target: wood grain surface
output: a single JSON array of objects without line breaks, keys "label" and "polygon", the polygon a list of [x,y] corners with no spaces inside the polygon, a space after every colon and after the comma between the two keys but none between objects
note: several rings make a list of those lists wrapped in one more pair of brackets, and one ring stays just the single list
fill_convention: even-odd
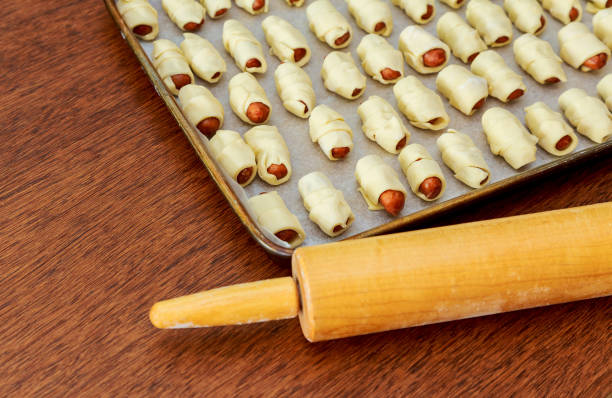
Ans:
[{"label": "wood grain surface", "polygon": [[[0,167],[0,339],[0,397],[52,396],[446,396],[469,395],[496,396],[573,396],[604,397],[612,393],[612,297],[316,344],[306,343],[296,320],[214,329],[161,331],[152,328],[146,314],[154,301],[223,285],[289,275],[289,267],[275,263],[246,234],[146,78],[100,0],[42,2],[25,0],[3,3],[0,34],[2,75]],[[612,200],[612,160],[592,161],[435,221],[436,226]]]}]

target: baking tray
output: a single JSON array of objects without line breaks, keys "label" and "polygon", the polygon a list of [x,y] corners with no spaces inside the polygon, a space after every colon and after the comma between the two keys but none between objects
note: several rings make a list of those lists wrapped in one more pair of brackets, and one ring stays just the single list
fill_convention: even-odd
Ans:
[{"label": "baking tray", "polygon": [[[237,19],[247,26],[267,49],[260,23],[267,15],[278,15],[288,20],[303,32],[312,50],[312,60],[303,68],[310,74],[317,97],[317,104],[325,103],[339,111],[354,131],[354,149],[347,159],[331,163],[315,144],[309,143],[307,119],[296,118],[284,109],[274,87],[273,73],[279,62],[276,57],[267,54],[268,70],[264,75],[256,75],[272,104],[272,115],[269,124],[278,125],[290,149],[294,173],[290,181],[278,187],[272,187],[257,179],[244,189],[227,177],[212,158],[205,139],[188,121],[174,96],[167,90],[148,57],[153,44],[138,40],[128,28],[117,11],[114,0],[104,0],[107,8],[156,90],[167,106],[230,205],[253,238],[269,253],[286,258],[294,251],[256,224],[245,205],[247,198],[263,191],[278,190],[289,208],[299,219],[307,234],[306,245],[326,243],[336,240],[362,238],[406,229],[460,207],[477,201],[585,160],[606,155],[612,151],[612,141],[597,145],[579,134],[579,144],[574,152],[560,158],[550,155],[538,147],[537,160],[517,172],[490,151],[480,123],[483,112],[493,106],[501,106],[511,111],[524,121],[523,108],[541,99],[558,112],[557,98],[564,91],[572,87],[582,87],[591,95],[596,95],[595,86],[601,77],[610,72],[610,63],[602,70],[586,74],[563,64],[569,79],[567,83],[544,87],[538,85],[515,64],[512,55],[512,45],[494,49],[505,58],[509,66],[522,75],[528,88],[527,94],[510,105],[503,104],[490,96],[484,108],[471,117],[463,116],[443,99],[451,120],[449,126],[470,135],[483,154],[491,170],[491,184],[474,191],[456,180],[441,160],[435,141],[441,132],[431,132],[417,129],[404,120],[412,135],[410,142],[424,145],[443,169],[447,182],[447,189],[443,197],[435,202],[425,202],[410,193],[400,217],[392,218],[381,212],[370,212],[357,189],[353,173],[356,160],[370,153],[376,153],[395,169],[399,176],[403,176],[395,155],[388,154],[364,136],[356,108],[371,95],[380,95],[395,106],[391,85],[385,86],[368,77],[366,92],[357,100],[349,101],[325,90],[319,75],[322,59],[331,49],[317,40],[308,28],[305,11],[308,2],[301,8],[288,7],[283,0],[270,0],[270,12],[253,16],[233,4],[226,16],[217,20],[207,19],[199,34],[212,42],[227,63],[227,71],[217,85],[211,85],[196,78],[196,83],[208,87],[224,106],[225,120],[222,128],[235,130],[241,133],[252,127],[239,120],[229,108],[227,94],[227,81],[239,71],[231,57],[224,51],[221,39],[222,25],[229,18]],[[297,182],[300,177],[314,170],[322,170],[344,194],[356,217],[356,221],[346,233],[334,239],[327,237],[308,218],[297,189]],[[182,33],[169,19],[160,6],[161,0],[150,0],[151,4],[158,10],[160,29],[159,38],[167,38],[179,43]],[[358,28],[342,0],[331,0],[353,27],[353,39],[350,45],[341,51],[350,51],[357,65],[356,48],[365,32]],[[387,39],[397,49],[398,35],[404,27],[415,24],[398,8],[391,5],[394,23],[393,34]],[[559,49],[555,34],[562,25],[547,14],[548,26],[542,37],[550,42],[557,53]],[[405,64],[404,74],[418,76],[426,86],[435,89],[435,75],[419,75]],[[440,16],[451,9],[438,2],[436,18],[423,27],[435,36],[435,24]],[[582,21],[591,27],[591,15],[584,11]],[[453,56],[449,63],[464,65]],[[466,6],[457,11],[464,17]],[[522,33],[514,28],[514,39]]]}]

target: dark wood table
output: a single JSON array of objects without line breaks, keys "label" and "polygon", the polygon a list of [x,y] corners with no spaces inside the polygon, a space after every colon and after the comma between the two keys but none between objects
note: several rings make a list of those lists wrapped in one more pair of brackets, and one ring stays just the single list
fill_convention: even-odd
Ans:
[{"label": "dark wood table", "polygon": [[[291,274],[287,266],[275,263],[247,235],[146,78],[100,0],[20,1],[4,2],[0,36],[2,75],[0,170],[0,338],[0,396],[286,396],[290,395],[343,396],[452,396],[463,394],[493,396],[575,396],[602,397],[612,392],[612,297],[316,344],[306,343],[295,320],[246,326],[195,330],[157,331],[148,323],[148,308],[158,300],[223,285]],[[612,161],[603,159],[580,165],[436,221],[437,225],[499,217],[612,200]]]}]

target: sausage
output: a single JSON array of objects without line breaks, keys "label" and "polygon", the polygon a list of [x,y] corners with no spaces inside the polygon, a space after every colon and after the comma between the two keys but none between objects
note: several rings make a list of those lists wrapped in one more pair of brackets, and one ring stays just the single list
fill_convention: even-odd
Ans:
[{"label": "sausage", "polygon": [[268,106],[261,102],[252,102],[248,107],[246,113],[246,117],[254,123],[262,123],[267,120],[270,110]]},{"label": "sausage", "polygon": [[508,36],[502,36],[498,38],[495,41],[495,43],[502,44],[500,43],[505,43],[509,40]]},{"label": "sausage", "polygon": [[201,133],[209,139],[213,137],[220,126],[220,122],[218,118],[214,117],[208,117],[199,122],[196,126]]},{"label": "sausage", "polygon": [[399,140],[396,146],[396,150],[400,150],[404,147],[405,147],[407,141],[407,137],[403,137],[400,141]]},{"label": "sausage", "polygon": [[384,22],[380,22],[375,25],[374,30],[376,32],[378,32],[386,28],[386,24]]},{"label": "sausage", "polygon": [[254,0],[252,4],[252,7],[254,11],[255,11],[259,10],[265,6],[265,0]]},{"label": "sausage", "polygon": [[388,213],[395,216],[403,209],[405,200],[405,196],[402,192],[394,190],[385,190],[379,197],[379,202]]},{"label": "sausage", "polygon": [[302,48],[298,48],[294,50],[294,54],[293,57],[295,62],[299,62],[306,54],[306,49]]},{"label": "sausage", "polygon": [[333,228],[333,232],[336,233],[340,232],[343,228],[341,225],[337,225]]},{"label": "sausage", "polygon": [[236,179],[239,184],[243,184],[247,182],[250,178],[252,175],[253,171],[253,167],[249,167],[239,171],[241,172],[237,175]]},{"label": "sausage", "polygon": [[524,95],[524,90],[520,89],[517,89],[513,91],[507,98],[508,101],[514,100]]},{"label": "sausage", "polygon": [[219,10],[215,13],[215,17],[218,17],[222,15],[227,12],[227,8],[223,8]]},{"label": "sausage", "polygon": [[171,78],[177,90],[179,90],[184,86],[191,83],[191,78],[189,75],[185,74],[176,74],[171,76]]},{"label": "sausage", "polygon": [[479,52],[473,54],[468,57],[468,63],[472,63],[476,57],[481,53]]},{"label": "sausage", "polygon": [[193,22],[189,22],[184,25],[183,28],[184,30],[189,31],[194,31],[199,29],[204,23],[204,19],[202,19],[200,23]]},{"label": "sausage", "polygon": [[350,37],[350,32],[347,31],[346,33],[339,37],[334,41],[335,45],[339,46],[345,43]]},{"label": "sausage", "polygon": [[298,234],[296,231],[289,229],[285,230],[283,230],[276,233],[275,236],[279,238],[279,239],[288,243],[290,243],[295,240],[298,236]]},{"label": "sausage", "polygon": [[254,58],[250,58],[245,64],[246,68],[254,68],[261,67],[261,63],[258,59]]},{"label": "sausage", "polygon": [[271,164],[267,169],[268,173],[273,175],[279,180],[283,178],[287,175],[288,171],[286,166],[283,164]]},{"label": "sausage", "polygon": [[350,151],[350,148],[348,147],[341,147],[337,148],[333,148],[331,152],[333,157],[337,159],[340,159],[346,157]]},{"label": "sausage", "polygon": [[545,83],[550,84],[552,84],[560,82],[560,79],[556,77],[552,77],[547,79],[546,78]]},{"label": "sausage", "polygon": [[351,96],[355,97],[356,96],[360,94],[362,90],[363,89],[357,88],[355,88],[352,93]]},{"label": "sausage", "polygon": [[562,151],[569,147],[571,144],[573,140],[572,139],[569,135],[565,135],[556,143],[555,147],[557,150]]},{"label": "sausage", "polygon": [[541,24],[539,28],[535,31],[536,34],[542,31],[544,28],[546,24],[546,20],[544,16],[542,15],[540,18],[540,22]]},{"label": "sausage", "polygon": [[[384,68],[384,69],[380,71],[381,75],[384,80],[394,80],[401,76],[401,72],[388,68]],[[353,96],[356,95],[353,92]]]},{"label": "sausage", "polygon": [[587,67],[592,70],[598,70],[602,68],[606,65],[607,61],[607,55],[604,53],[600,53],[586,60],[583,64],[583,66]]},{"label": "sausage", "polygon": [[579,11],[574,7],[573,6],[569,13],[569,17],[572,22],[576,20],[577,19],[579,15]]},{"label": "sausage", "polygon": [[219,77],[221,73],[220,71],[216,72],[211,78],[211,79],[215,79]]},{"label": "sausage", "polygon": [[425,195],[428,199],[432,199],[437,197],[440,193],[442,188],[442,184],[441,180],[437,177],[429,177],[422,181],[419,187],[419,191]]},{"label": "sausage", "polygon": [[426,13],[421,16],[421,19],[424,21],[429,19],[432,15],[434,11],[434,10],[433,6],[428,4],[427,6]]},{"label": "sausage", "polygon": [[138,35],[145,36],[150,33],[151,33],[153,29],[151,26],[147,25],[137,25],[132,29],[133,33],[137,34]]},{"label": "sausage", "polygon": [[[423,60],[423,64],[428,67],[436,67],[443,64],[446,60],[446,54],[444,50],[440,48],[435,48],[428,51],[422,56]],[[475,56],[471,56],[468,62],[472,62]]]},{"label": "sausage", "polygon": [[303,105],[304,103],[304,114],[307,114],[309,109],[307,105],[304,101],[300,100],[298,101],[301,102]]},{"label": "sausage", "polygon": [[480,108],[485,104],[486,98],[483,98],[477,102],[473,107],[472,110],[476,110]]}]

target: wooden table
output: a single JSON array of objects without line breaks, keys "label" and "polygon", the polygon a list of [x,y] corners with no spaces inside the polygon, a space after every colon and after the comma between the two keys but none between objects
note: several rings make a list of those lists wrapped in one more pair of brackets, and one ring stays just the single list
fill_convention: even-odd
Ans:
[{"label": "wooden table", "polygon": [[[274,263],[246,234],[146,78],[100,0],[42,2],[25,0],[4,3],[0,34],[2,75],[0,170],[0,338],[0,396],[235,396],[281,396],[310,394],[320,396],[449,396],[478,393],[488,396],[604,396],[612,392],[612,297],[317,344],[306,343],[295,320],[248,326],[195,330],[157,331],[150,325],[146,312],[155,301],[221,285],[289,275],[288,267]],[[612,200],[612,160],[599,160],[540,181],[438,221],[445,224],[533,212]]]}]

